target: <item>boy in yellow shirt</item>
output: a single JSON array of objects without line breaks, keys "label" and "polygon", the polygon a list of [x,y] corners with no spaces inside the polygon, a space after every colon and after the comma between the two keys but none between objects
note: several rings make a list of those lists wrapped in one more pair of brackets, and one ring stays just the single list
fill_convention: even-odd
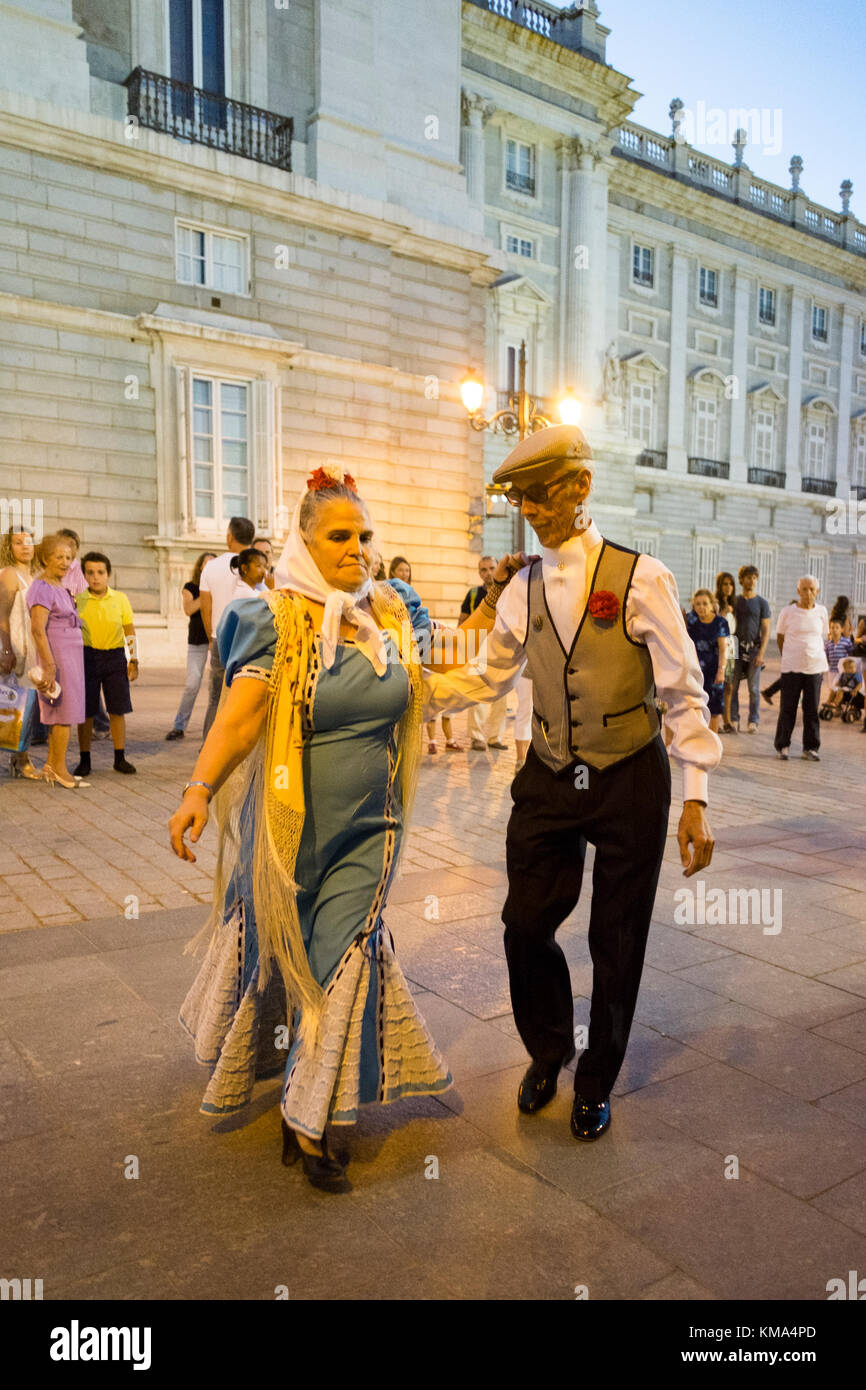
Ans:
[{"label": "boy in yellow shirt", "polygon": [[[126,594],[110,588],[111,563],[106,555],[91,550],[82,559],[82,571],[88,587],[75,598],[83,627],[85,690],[85,721],[78,725],[80,760],[75,770],[75,776],[88,776],[91,772],[90,753],[94,719],[99,706],[100,689],[104,695],[114,750],[114,770],[126,774],[136,773],[136,768],[125,759],[125,714],[132,712],[129,683],[138,677],[138,662],[132,609]],[[127,642],[130,649],[129,662],[126,654]]]}]

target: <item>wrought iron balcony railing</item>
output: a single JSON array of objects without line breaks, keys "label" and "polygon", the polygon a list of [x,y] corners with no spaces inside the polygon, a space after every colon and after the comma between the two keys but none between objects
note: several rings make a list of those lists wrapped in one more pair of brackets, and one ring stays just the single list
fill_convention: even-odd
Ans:
[{"label": "wrought iron balcony railing", "polygon": [[748,482],[750,483],[781,488],[785,487],[786,476],[784,472],[777,470],[766,469],[758,467],[748,467]]},{"label": "wrought iron balcony railing", "polygon": [[866,500],[866,484],[854,484],[851,489],[857,501],[862,501]]},{"label": "wrought iron balcony railing", "polygon": [[723,479],[729,479],[730,466],[728,462],[689,456],[688,461],[688,473],[692,474]]},{"label": "wrought iron balcony railing", "polygon": [[529,196],[534,196],[535,192],[535,179],[533,175],[524,174],[509,168],[506,172],[506,187],[511,190]]},{"label": "wrought iron balcony railing", "polygon": [[801,480],[801,491],[826,496],[834,497],[836,492],[836,480],[815,477],[803,476]]},{"label": "wrought iron balcony railing", "polygon": [[667,469],[668,464],[666,451],[659,450],[645,449],[639,455],[636,461],[638,465],[658,469]]},{"label": "wrought iron balcony railing", "polygon": [[128,92],[128,114],[135,117],[141,126],[168,134],[179,140],[200,144],[287,171],[291,170],[292,119],[137,67],[125,81]]}]

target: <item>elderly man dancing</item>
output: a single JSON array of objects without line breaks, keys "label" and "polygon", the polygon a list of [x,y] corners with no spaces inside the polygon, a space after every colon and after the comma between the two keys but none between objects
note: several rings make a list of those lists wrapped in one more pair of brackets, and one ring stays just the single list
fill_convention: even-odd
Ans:
[{"label": "elderly man dancing", "polygon": [[517,1092],[520,1111],[534,1114],[554,1097],[560,1067],[574,1056],[573,1003],[568,965],[554,935],[579,900],[587,843],[595,846],[589,940],[594,979],[588,1045],[577,1062],[571,1131],[580,1140],[597,1140],[610,1125],[610,1093],[623,1063],[639,988],[645,949],[665,843],[670,805],[670,771],[655,701],[656,695],[667,704],[671,757],[682,766],[684,804],[677,835],[685,877],[708,867],[714,844],[706,816],[708,771],[720,761],[721,741],[710,729],[701,673],[681,613],[674,577],[659,561],[605,539],[590,518],[587,501],[592,483],[587,440],[576,426],[542,428],[515,447],[494,475],[538,535],[543,556],[518,572],[498,602],[496,622],[479,659],[447,674],[427,675],[428,716],[503,696],[523,672],[532,679],[534,702],[530,751],[512,786],[513,808],[507,831],[508,894],[502,913],[514,1019],[532,1060]]}]

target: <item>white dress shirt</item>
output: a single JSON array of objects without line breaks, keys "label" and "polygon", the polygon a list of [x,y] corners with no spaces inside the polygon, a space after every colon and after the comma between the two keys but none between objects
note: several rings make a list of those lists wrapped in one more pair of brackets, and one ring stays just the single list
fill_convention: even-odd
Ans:
[{"label": "white dress shirt", "polygon": [[[650,656],[658,698],[667,704],[666,723],[674,735],[668,753],[683,769],[683,799],[707,800],[708,772],[720,762],[722,744],[709,727],[708,704],[695,648],[685,627],[674,577],[656,558],[642,554],[637,561],[626,603],[625,625],[631,639],[646,644]],[[498,601],[496,621],[478,657],[464,666],[445,673],[425,671],[425,718],[461,709],[481,699],[493,699],[513,688],[527,661],[523,641],[528,621],[528,566],[514,576]],[[587,529],[555,549],[542,548],[542,575],[549,612],[565,649],[569,651],[585,607],[589,585],[604,540],[593,522]]]}]

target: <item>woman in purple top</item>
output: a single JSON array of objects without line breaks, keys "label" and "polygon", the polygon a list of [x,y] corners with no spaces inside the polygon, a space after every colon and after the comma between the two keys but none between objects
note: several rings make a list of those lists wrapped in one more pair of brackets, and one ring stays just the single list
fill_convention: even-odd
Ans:
[{"label": "woman in purple top", "polygon": [[[44,570],[41,577],[33,581],[26,593],[33,637],[43,677],[34,683],[39,693],[40,718],[49,729],[48,758],[42,770],[43,779],[70,789],[88,784],[68,774],[66,759],[71,725],[83,723],[85,715],[83,641],[80,620],[74,600],[63,585],[63,580],[74,558],[71,543],[61,535],[51,535],[44,539],[38,552]],[[60,686],[59,698],[51,700],[46,696],[56,683]]]}]

